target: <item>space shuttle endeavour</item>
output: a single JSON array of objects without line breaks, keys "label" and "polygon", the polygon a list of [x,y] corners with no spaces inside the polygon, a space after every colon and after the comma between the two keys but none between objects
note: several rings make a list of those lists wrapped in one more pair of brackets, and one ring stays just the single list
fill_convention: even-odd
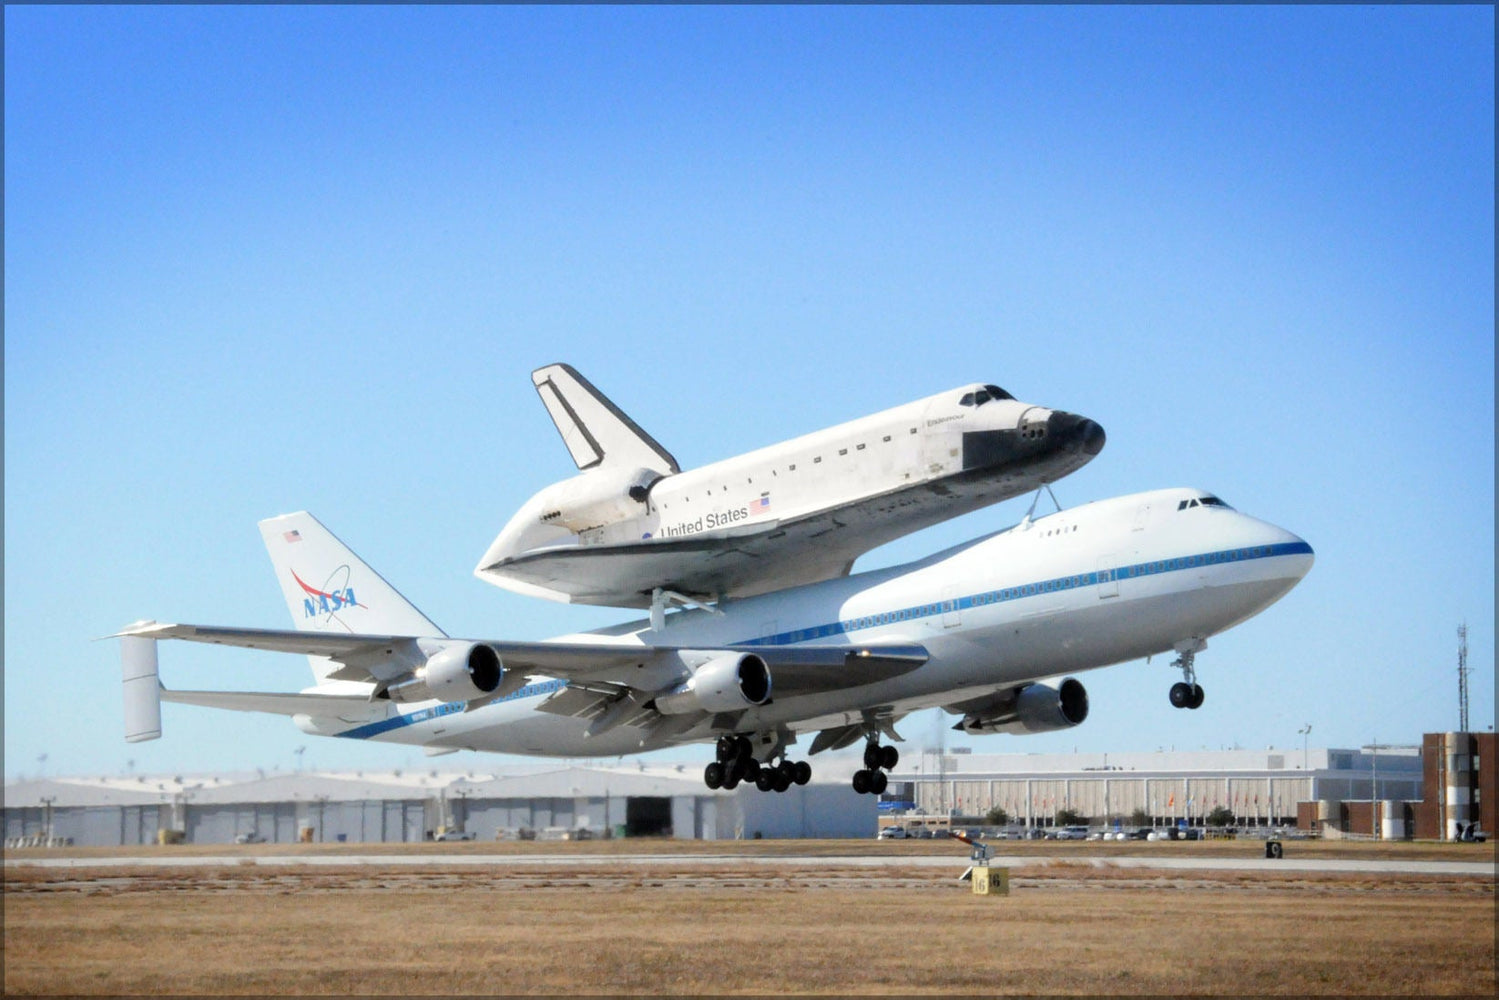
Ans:
[{"label": "space shuttle endeavour", "polygon": [[475,568],[480,579],[516,592],[564,602],[661,609],[663,594],[686,604],[746,597],[847,575],[858,556],[898,537],[1052,483],[1080,468],[1100,452],[1106,440],[1102,426],[1088,418],[1023,402],[993,384],[971,384],[703,467],[683,472],[674,457],[572,367],[557,363],[533,371],[533,382],[580,472],[531,497],[506,525]]}]

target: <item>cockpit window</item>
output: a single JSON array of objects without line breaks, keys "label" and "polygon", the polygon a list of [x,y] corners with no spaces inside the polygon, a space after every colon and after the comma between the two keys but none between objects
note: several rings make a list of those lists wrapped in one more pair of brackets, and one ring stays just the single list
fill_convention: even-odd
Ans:
[{"label": "cockpit window", "polygon": [[1010,400],[1015,398],[999,387],[991,384],[982,386],[978,391],[966,393],[962,396],[959,402],[961,406],[981,406],[992,400]]},{"label": "cockpit window", "polygon": [[1216,497],[1208,495],[1203,497],[1180,501],[1178,505],[1178,511],[1204,506],[1220,507],[1231,511],[1232,507]]}]

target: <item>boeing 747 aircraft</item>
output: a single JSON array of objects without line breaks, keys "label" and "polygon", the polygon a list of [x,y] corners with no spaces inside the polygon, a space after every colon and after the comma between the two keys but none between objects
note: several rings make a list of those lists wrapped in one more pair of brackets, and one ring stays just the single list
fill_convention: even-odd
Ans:
[{"label": "boeing 747 aircraft", "polygon": [[[140,622],[123,630],[127,740],[160,737],[160,701],[288,715],[304,733],[429,747],[557,756],[612,756],[699,741],[716,742],[716,759],[704,769],[707,786],[732,788],[744,780],[778,792],[811,777],[806,760],[792,760],[792,748],[810,736],[809,755],[865,740],[865,767],[853,777],[858,791],[879,793],[897,760],[895,724],[908,713],[939,706],[958,717],[957,728],[973,734],[1040,732],[1078,726],[1088,715],[1088,699],[1081,681],[1063,675],[1173,651],[1183,679],[1170,689],[1171,704],[1190,709],[1204,704],[1193,663],[1211,637],[1257,614],[1289,592],[1314,563],[1309,544],[1281,528],[1243,514],[1201,490],[1172,489],[1100,501],[1032,520],[912,563],[540,642],[448,637],[306,512],[273,518],[259,525],[297,630],[274,630]],[[157,639],[178,639],[309,655],[317,683],[297,694],[163,690],[157,676]]]},{"label": "boeing 747 aircraft", "polygon": [[480,579],[520,593],[567,602],[653,609],[658,620],[668,599],[682,603],[744,597],[847,575],[859,554],[919,529],[1036,489],[1076,471],[1101,451],[1106,434],[1094,420],[1018,401],[995,385],[972,384],[783,443],[688,471],[574,369],[558,363],[533,371],[533,382],[581,473],[540,491],[513,516],[475,568]]}]

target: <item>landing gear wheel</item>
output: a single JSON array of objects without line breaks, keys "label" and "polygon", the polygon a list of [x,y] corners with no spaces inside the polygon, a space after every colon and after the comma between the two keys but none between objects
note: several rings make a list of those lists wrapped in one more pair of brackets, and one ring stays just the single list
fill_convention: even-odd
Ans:
[{"label": "landing gear wheel", "polygon": [[785,776],[788,782],[794,780],[795,770],[795,765],[791,762],[783,758],[776,767],[777,773]]},{"label": "landing gear wheel", "polygon": [[716,745],[716,757],[719,762],[724,762],[738,755],[738,748],[736,738],[730,735],[723,735],[718,738]]},{"label": "landing gear wheel", "polygon": [[760,763],[751,757],[746,760],[742,763],[744,780],[751,781],[758,781],[759,775],[765,770]]},{"label": "landing gear wheel", "polygon": [[706,786],[710,789],[718,789],[724,784],[725,770],[722,763],[715,761],[705,766],[704,779]]},{"label": "landing gear wheel", "polygon": [[872,771],[877,769],[882,766],[881,746],[877,743],[871,742],[866,744],[864,752],[863,760],[865,768]]},{"label": "landing gear wheel", "polygon": [[894,769],[898,763],[900,755],[898,749],[892,745],[886,745],[880,748],[880,766],[888,771]]},{"label": "landing gear wheel", "polygon": [[793,765],[795,773],[793,777],[794,783],[801,786],[805,785],[810,781],[812,770],[809,764],[804,761],[799,761]]},{"label": "landing gear wheel", "polygon": [[740,736],[735,738],[735,743],[737,755],[740,759],[751,759],[753,755],[753,746],[749,738],[744,736]]},{"label": "landing gear wheel", "polygon": [[769,792],[774,788],[777,775],[777,772],[769,768],[765,768],[760,770],[754,781],[757,788],[762,792]]},{"label": "landing gear wheel", "polygon": [[1193,696],[1193,686],[1183,682],[1176,682],[1169,690],[1169,699],[1172,706],[1179,709],[1190,707]]},{"label": "landing gear wheel", "polygon": [[888,785],[888,779],[886,775],[883,771],[874,771],[870,789],[870,794],[879,795],[885,792]]},{"label": "landing gear wheel", "polygon": [[792,779],[785,769],[777,769],[769,773],[773,774],[773,779],[772,783],[774,790],[778,793],[784,793],[791,787]]},{"label": "landing gear wheel", "polygon": [[858,794],[866,794],[870,791],[872,782],[872,772],[868,770],[859,770],[854,773],[852,780],[852,786],[854,791]]},{"label": "landing gear wheel", "polygon": [[724,780],[721,787],[726,790],[734,790],[739,784],[741,779],[735,770],[730,770]]},{"label": "landing gear wheel", "polygon": [[1205,696],[1203,688],[1199,685],[1193,684],[1190,698],[1187,707],[1194,710],[1198,708],[1203,704]]}]

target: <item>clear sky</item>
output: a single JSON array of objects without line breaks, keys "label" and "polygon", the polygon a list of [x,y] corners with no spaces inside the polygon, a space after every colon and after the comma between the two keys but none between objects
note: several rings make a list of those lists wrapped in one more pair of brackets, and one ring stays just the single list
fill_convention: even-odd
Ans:
[{"label": "clear sky", "polygon": [[[1469,623],[1473,728],[1494,723],[1494,13],[1491,7],[112,7],[5,8],[5,775],[291,768],[302,745],[307,767],[424,767],[419,751],[303,736],[286,719],[166,705],[162,741],[123,743],[117,642],[91,642],[138,618],[281,628],[289,624],[254,522],[289,510],[310,509],[452,635],[531,640],[634,616],[526,599],[478,582],[471,568],[510,515],[532,492],[575,471],[528,381],[535,366],[570,361],[690,467],[976,380],[1101,421],[1109,435],[1103,454],[1055,490],[1064,505],[1165,486],[1198,486],[1310,540],[1319,557],[1311,575],[1278,606],[1219,638],[1197,660],[1208,700],[1197,713],[1171,709],[1165,658],[1086,674],[1093,714],[1078,730],[1039,737],[946,738],[987,752],[1298,746],[1306,722],[1313,746],[1405,741],[1457,726],[1456,625]],[[311,681],[303,658],[165,644],[161,672],[169,687],[295,690]],[[861,560],[862,568],[901,562],[1020,519],[1019,499],[902,540]],[[914,748],[931,745],[952,721],[932,711],[899,726]],[[483,767],[466,753],[433,764]]]}]

